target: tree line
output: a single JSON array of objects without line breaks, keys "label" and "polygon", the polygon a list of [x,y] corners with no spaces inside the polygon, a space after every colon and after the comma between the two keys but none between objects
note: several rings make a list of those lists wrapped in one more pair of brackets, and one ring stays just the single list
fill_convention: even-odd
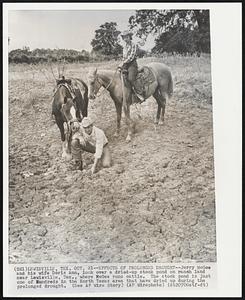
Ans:
[{"label": "tree line", "polygon": [[82,51],[63,49],[40,49],[38,48],[31,51],[29,47],[25,47],[22,49],[16,49],[9,52],[9,63],[30,63],[34,64],[36,63],[55,62],[59,61],[64,60],[68,62],[85,62],[90,60],[90,54],[88,51],[82,50]]},{"label": "tree line", "polygon": [[[151,50],[150,55],[166,53],[190,54],[197,53],[210,53],[210,21],[209,10],[137,10],[134,15],[129,18],[129,28],[141,41],[142,45],[147,39],[149,35],[154,35],[155,39],[155,45]],[[27,63],[54,62],[64,60],[67,62],[86,62],[100,60],[120,59],[123,49],[119,39],[121,33],[117,28],[117,22],[106,22],[99,27],[95,32],[94,37],[91,42],[92,50],[91,52],[84,50],[79,51],[66,49],[36,49],[31,51],[28,47],[12,50],[9,54],[9,63]],[[138,56],[142,57],[149,54],[138,46]]]}]

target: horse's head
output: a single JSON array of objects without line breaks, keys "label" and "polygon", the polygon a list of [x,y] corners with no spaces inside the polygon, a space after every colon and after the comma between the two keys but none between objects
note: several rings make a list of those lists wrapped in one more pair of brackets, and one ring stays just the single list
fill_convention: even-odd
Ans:
[{"label": "horse's head", "polygon": [[60,110],[66,122],[68,123],[75,120],[80,121],[81,121],[81,117],[79,111],[76,98],[73,98],[70,90],[65,86],[62,85],[58,87],[58,90],[56,94],[56,98],[57,96],[61,105],[61,106]]},{"label": "horse's head", "polygon": [[61,108],[61,112],[62,112],[68,125],[72,131],[76,131],[79,127],[79,123],[81,120],[81,119],[77,117],[76,109],[76,105],[74,101],[70,98],[69,99],[68,98],[64,104],[63,104]]},{"label": "horse's head", "polygon": [[93,69],[95,70],[91,70],[88,75],[88,95],[90,99],[95,99],[96,95],[101,87],[102,85],[101,81],[100,81],[97,73],[97,69]]},{"label": "horse's head", "polygon": [[76,108],[72,99],[70,98],[66,98],[65,96],[64,103],[62,104],[61,111],[63,114],[65,118],[66,122],[67,122],[75,118],[76,112]]}]

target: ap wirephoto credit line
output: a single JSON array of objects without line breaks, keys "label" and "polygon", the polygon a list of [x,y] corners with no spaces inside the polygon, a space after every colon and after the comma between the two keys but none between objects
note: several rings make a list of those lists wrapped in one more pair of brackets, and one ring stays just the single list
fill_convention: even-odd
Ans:
[{"label": "ap wirephoto credit line", "polygon": [[[6,249],[4,261],[6,273],[5,296],[21,297],[26,296],[95,295],[130,292],[132,296],[177,295],[221,295],[221,286],[217,280],[224,262],[220,242],[224,233],[218,227],[229,212],[220,213],[222,209],[219,190],[219,163],[216,133],[216,108],[219,103],[220,82],[215,80],[220,69],[215,67],[218,46],[215,42],[217,20],[222,17],[219,8],[224,8],[224,14],[229,11],[221,4],[156,4],[139,8],[136,4],[126,4],[124,9],[109,4],[54,4],[8,4],[4,5],[5,85],[4,109],[8,122],[6,184],[4,220]],[[239,5],[231,5],[230,17],[239,13]],[[230,213],[238,211],[240,197],[236,194],[236,206],[230,209]],[[239,245],[239,224],[237,224],[234,244]],[[230,293],[236,295],[240,292],[231,284]],[[239,95],[235,94],[234,103],[241,104]],[[230,72],[229,65],[223,71],[224,75]],[[238,84],[242,81],[238,74]]]}]

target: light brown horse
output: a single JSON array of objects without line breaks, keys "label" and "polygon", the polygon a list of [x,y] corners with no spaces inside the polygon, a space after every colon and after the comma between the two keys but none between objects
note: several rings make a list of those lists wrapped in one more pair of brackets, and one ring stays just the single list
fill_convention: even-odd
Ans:
[{"label": "light brown horse", "polygon": [[[122,80],[120,72],[118,70],[114,71],[108,70],[100,70],[94,69],[89,72],[88,79],[88,93],[90,99],[94,99],[100,88],[103,87],[109,91],[110,95],[114,102],[116,108],[117,116],[117,129],[115,134],[116,136],[119,134],[120,128],[122,108],[123,106],[127,126],[128,128],[128,132],[126,140],[127,142],[131,141],[132,135],[134,131],[135,124],[130,117],[130,105],[129,101],[124,99],[131,99],[131,90],[128,88],[122,88]],[[152,70],[155,78],[148,86],[144,99],[146,99],[152,96],[156,99],[158,105],[156,117],[155,122],[157,124],[163,124],[164,119],[166,100],[172,96],[173,90],[173,86],[172,75],[170,69],[166,65],[162,63],[153,62],[146,65],[148,67]]]}]

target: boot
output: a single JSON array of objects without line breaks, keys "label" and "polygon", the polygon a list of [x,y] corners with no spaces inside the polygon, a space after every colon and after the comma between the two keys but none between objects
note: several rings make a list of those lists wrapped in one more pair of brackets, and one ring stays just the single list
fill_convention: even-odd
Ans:
[{"label": "boot", "polygon": [[142,100],[133,92],[132,93],[132,104],[138,103],[142,103],[144,101],[140,101]]},{"label": "boot", "polygon": [[75,161],[75,166],[76,170],[78,170],[82,171],[83,169],[83,161]]},{"label": "boot", "polygon": [[131,91],[132,89],[132,104],[139,103],[141,103],[145,101],[144,97],[140,98],[136,93],[134,88],[132,84],[131,88],[132,86]]}]

